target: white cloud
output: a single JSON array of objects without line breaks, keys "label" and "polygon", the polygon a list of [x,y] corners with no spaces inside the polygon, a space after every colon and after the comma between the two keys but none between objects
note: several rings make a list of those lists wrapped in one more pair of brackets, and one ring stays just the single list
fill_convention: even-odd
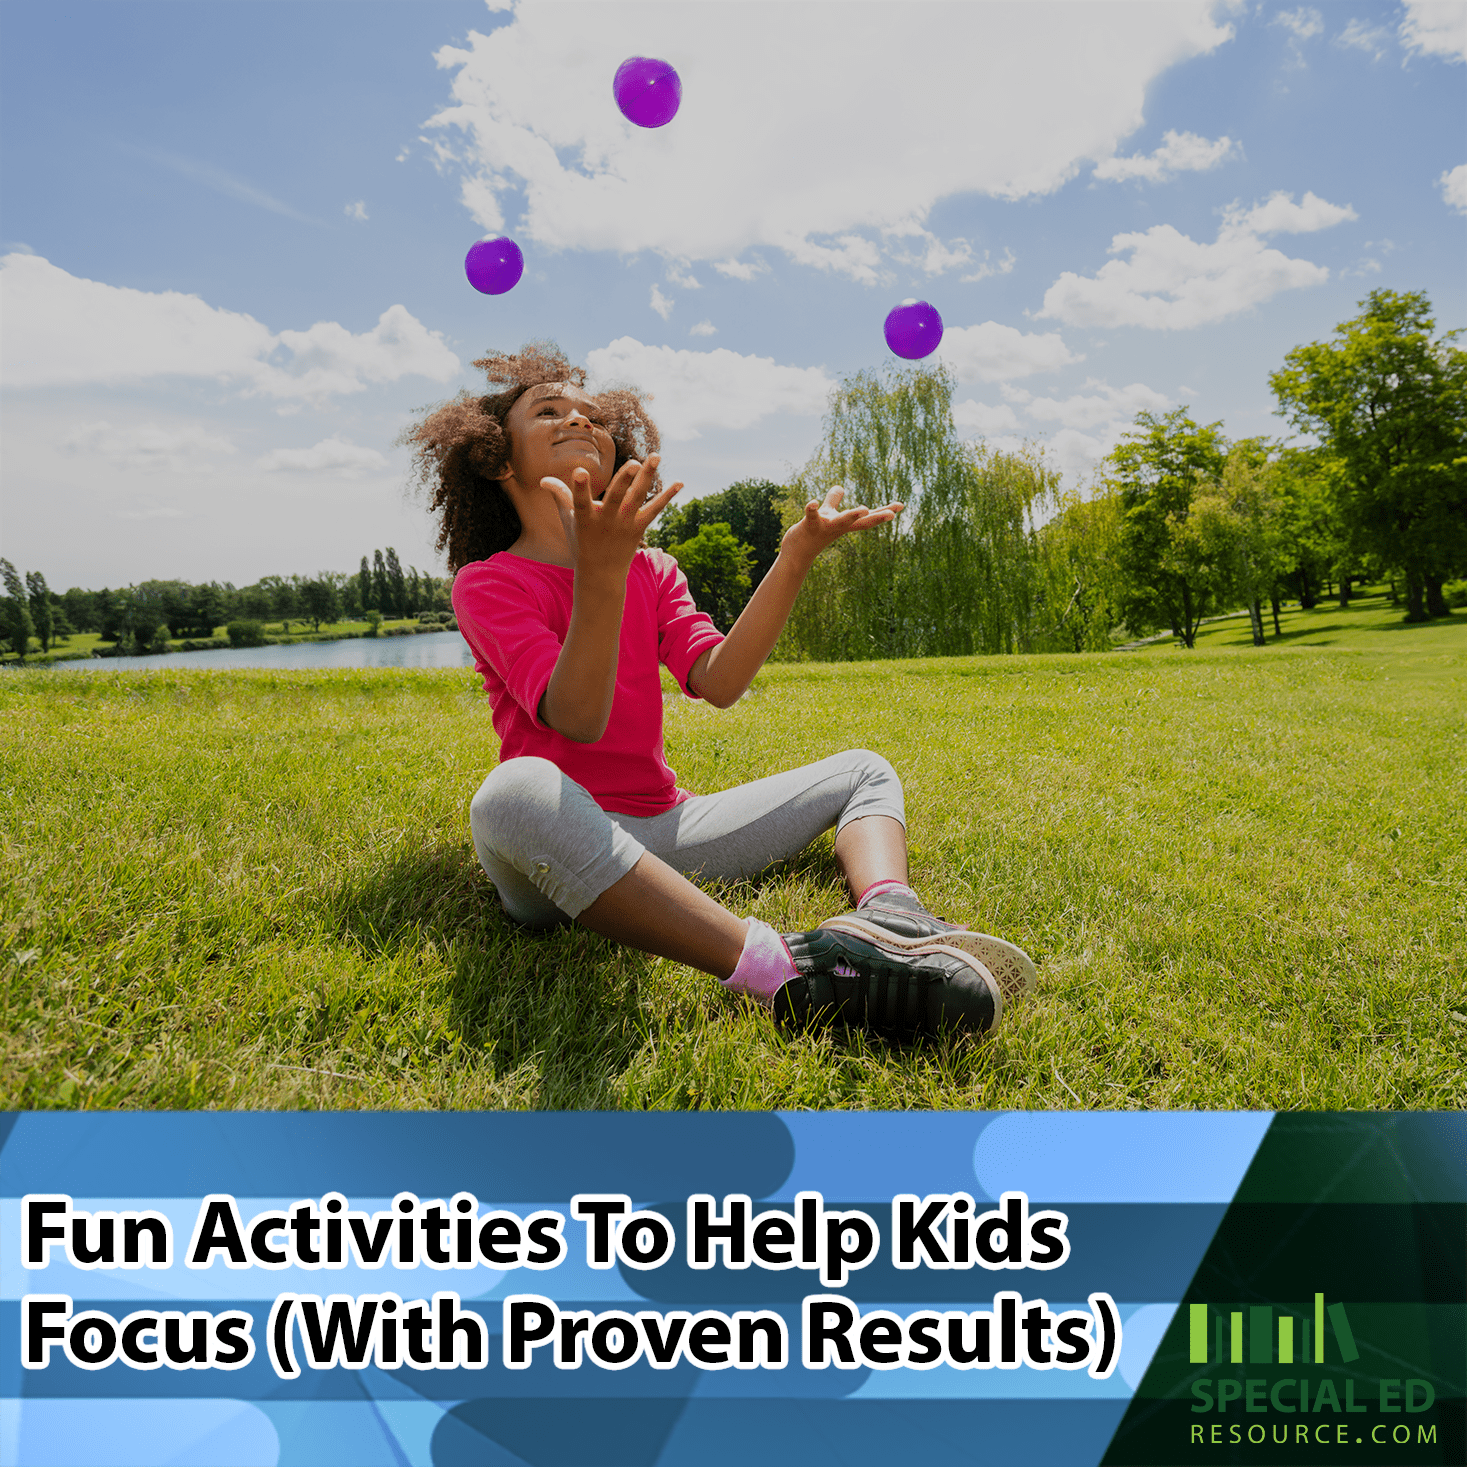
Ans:
[{"label": "white cloud", "polygon": [[974,326],[946,329],[936,355],[954,371],[960,381],[1000,381],[1056,369],[1083,359],[1068,348],[1058,333],[1023,333],[1013,327],[989,321]]},{"label": "white cloud", "polygon": [[380,451],[346,441],[334,435],[308,448],[300,449],[280,448],[267,453],[257,461],[256,467],[263,472],[300,472],[316,474],[330,473],[340,477],[358,477],[365,473],[387,468],[387,461]]},{"label": "white cloud", "polygon": [[702,288],[701,282],[684,266],[672,261],[667,267],[666,276],[670,283],[680,288],[687,289],[698,289]]},{"label": "white cloud", "polygon": [[1162,144],[1150,154],[1105,159],[1095,167],[1094,177],[1105,180],[1141,179],[1150,182],[1164,181],[1177,172],[1210,170],[1232,157],[1241,157],[1242,147],[1227,135],[1212,141],[1194,133],[1180,133],[1170,130],[1163,134]]},{"label": "white cloud", "polygon": [[0,380],[7,388],[131,382],[171,375],[239,382],[247,394],[312,401],[415,374],[446,382],[460,370],[457,357],[400,304],[387,308],[372,331],[355,335],[335,322],[318,322],[306,330],[273,332],[251,316],[212,307],[195,295],[172,292],[152,293],[75,277],[40,257],[12,254],[0,259],[0,282],[5,328],[0,347]]},{"label": "white cloud", "polygon": [[1463,164],[1443,173],[1437,181],[1445,202],[1458,213],[1467,214],[1467,164]]},{"label": "white cloud", "polygon": [[1290,195],[1278,193],[1248,211],[1235,205],[1226,210],[1215,242],[1199,243],[1168,225],[1114,236],[1109,252],[1131,257],[1109,261],[1091,278],[1067,271],[1047,290],[1040,315],[1083,326],[1137,325],[1155,329],[1184,329],[1218,321],[1269,299],[1282,291],[1322,283],[1330,277],[1327,267],[1291,257],[1265,245],[1261,235],[1274,232],[1310,232],[1357,217],[1349,206],[1335,206],[1309,192],[1298,205]]},{"label": "white cloud", "polygon": [[1297,40],[1306,40],[1322,33],[1324,28],[1323,16],[1317,8],[1301,6],[1297,10],[1277,12],[1270,23],[1288,29]]},{"label": "white cloud", "polygon": [[1235,204],[1224,211],[1224,227],[1255,234],[1315,232],[1358,217],[1352,206],[1338,206],[1329,203],[1311,192],[1306,192],[1299,204],[1294,204],[1291,193],[1275,192],[1262,204],[1244,212]]},{"label": "white cloud", "polygon": [[690,328],[690,335],[702,337],[710,336],[717,333],[717,327],[709,320],[703,320]]},{"label": "white cloud", "polygon": [[1385,26],[1372,26],[1357,18],[1352,18],[1345,27],[1334,39],[1333,44],[1340,47],[1359,50],[1378,61],[1386,56],[1392,37],[1390,31]]},{"label": "white cloud", "polygon": [[897,263],[920,269],[931,275],[941,274],[954,267],[967,264],[972,258],[971,245],[960,239],[944,244],[937,236],[912,220],[885,228],[882,233],[889,240],[917,240],[917,250],[890,250],[891,258]]},{"label": "white cloud", "polygon": [[733,259],[713,262],[713,268],[728,277],[746,282],[753,280],[757,274],[762,273],[768,268],[757,256],[754,260],[746,262]]},{"label": "white cloud", "polygon": [[1138,381],[1116,389],[1100,379],[1089,378],[1082,391],[1063,398],[1036,395],[1006,383],[1001,388],[1004,403],[992,405],[970,400],[954,405],[954,418],[958,427],[979,433],[997,447],[1013,449],[1025,442],[1042,441],[1047,458],[1071,483],[1088,475],[1133,424],[1136,414],[1144,410],[1162,414],[1174,405],[1172,398]]},{"label": "white cloud", "polygon": [[359,200],[345,205],[344,212],[347,217],[357,221],[365,222],[369,219],[364,200]]},{"label": "white cloud", "polygon": [[82,424],[67,435],[63,446],[68,453],[100,458],[113,467],[197,474],[211,472],[215,456],[235,454],[235,445],[228,439],[197,424],[165,426],[147,422],[118,427],[107,420]]},{"label": "white cloud", "polygon": [[1139,411],[1165,412],[1172,406],[1171,399],[1139,381],[1119,389],[1091,377],[1084,384],[1086,391],[1062,399],[1032,396],[1011,391],[1005,395],[1012,401],[1022,400],[1027,416],[1038,422],[1057,423],[1060,427],[1080,430],[1131,422]]},{"label": "white cloud", "polygon": [[1006,247],[1002,258],[997,262],[991,262],[989,251],[984,251],[983,260],[975,271],[960,278],[962,283],[974,283],[993,276],[1011,273],[1016,263],[1016,257],[1012,249]]},{"label": "white cloud", "polygon": [[675,304],[674,300],[664,295],[656,283],[651,286],[650,307],[665,321],[669,319]]},{"label": "white cloud", "polygon": [[626,381],[652,394],[651,411],[665,439],[673,441],[695,439],[703,429],[744,429],[773,413],[821,414],[835,383],[820,367],[803,368],[780,365],[771,358],[742,355],[723,348],[702,352],[647,345],[625,336],[587,354],[587,364],[600,385]]},{"label": "white cloud", "polygon": [[1449,61],[1467,61],[1467,5],[1460,0],[1406,0],[1405,11],[1399,30],[1402,43],[1407,49],[1427,55],[1443,57]]},{"label": "white cloud", "polygon": [[[773,247],[800,263],[870,282],[885,278],[888,254],[906,248],[892,230],[925,223],[939,200],[972,192],[1012,200],[1053,192],[1089,159],[1107,156],[1142,123],[1148,88],[1167,68],[1217,48],[1233,35],[1203,0],[1165,6],[1070,6],[1060,27],[1051,6],[987,5],[890,7],[787,3],[771,23],[736,5],[519,5],[508,23],[437,52],[439,66],[453,72],[452,101],[429,125],[456,142],[439,156],[443,166],[465,173],[464,201],[484,228],[496,230],[513,214],[513,233],[547,248],[649,250],[689,264],[704,261],[739,279],[747,251]],[[610,58],[641,51],[670,59],[683,79],[683,105],[673,124],[653,132],[634,128],[607,105]],[[935,272],[963,262],[965,246],[928,241],[921,263]],[[558,85],[542,86],[546,57],[554,57]]]},{"label": "white cloud", "polygon": [[1019,422],[1013,408],[1007,404],[991,405],[970,399],[954,405],[953,412],[954,421],[959,429],[969,429],[981,436],[989,437],[1002,433],[1018,432]]}]

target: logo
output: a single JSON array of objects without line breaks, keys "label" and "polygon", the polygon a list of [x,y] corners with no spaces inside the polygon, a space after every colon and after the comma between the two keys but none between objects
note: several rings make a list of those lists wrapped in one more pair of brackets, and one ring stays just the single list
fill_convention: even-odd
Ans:
[{"label": "logo", "polygon": [[1192,1417],[1186,1434],[1190,1446],[1241,1446],[1304,1449],[1353,1445],[1434,1447],[1438,1441],[1435,1422],[1408,1422],[1406,1418],[1428,1412],[1436,1400],[1433,1382],[1422,1377],[1373,1377],[1361,1364],[1361,1347],[1343,1302],[1326,1304],[1323,1292],[1314,1293],[1312,1308],[1253,1304],[1237,1308],[1197,1303],[1188,1305],[1188,1364],[1218,1368],[1216,1374],[1196,1371],[1189,1381]]},{"label": "logo", "polygon": [[[1343,1303],[1325,1305],[1323,1293],[1315,1293],[1312,1317],[1280,1311],[1275,1331],[1275,1305],[1252,1305],[1247,1308],[1248,1363],[1264,1365],[1312,1362],[1318,1365],[1326,1364],[1326,1314],[1332,1328],[1340,1364],[1359,1360],[1359,1350]],[[1191,1364],[1244,1363],[1244,1310],[1217,1312],[1211,1342],[1209,1338],[1209,1306],[1203,1302],[1190,1305],[1189,1338]]]}]

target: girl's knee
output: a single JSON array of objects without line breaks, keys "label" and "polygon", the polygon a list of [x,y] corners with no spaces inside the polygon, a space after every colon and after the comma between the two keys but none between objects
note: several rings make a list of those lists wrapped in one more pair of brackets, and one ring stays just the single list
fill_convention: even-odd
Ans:
[{"label": "girl's knee", "polygon": [[885,757],[871,750],[859,749],[850,751],[849,756],[855,763],[864,779],[893,785],[900,791],[901,781],[895,769]]},{"label": "girl's knee", "polygon": [[542,808],[554,809],[559,801],[561,772],[550,760],[532,756],[524,756],[501,762],[485,779],[470,803],[470,819],[476,824],[490,820],[496,815],[518,816],[526,812]]},{"label": "girl's knee", "polygon": [[551,761],[538,757],[526,756],[511,759],[500,764],[487,776],[471,800],[469,814],[470,824],[476,843],[491,849],[502,848],[508,837],[520,836],[545,829],[554,824],[561,809],[564,775]]},{"label": "girl's knee", "polygon": [[870,815],[885,815],[905,825],[904,791],[900,778],[888,760],[874,751],[859,749],[846,752],[852,777],[850,797],[837,825],[842,827],[851,820]]}]

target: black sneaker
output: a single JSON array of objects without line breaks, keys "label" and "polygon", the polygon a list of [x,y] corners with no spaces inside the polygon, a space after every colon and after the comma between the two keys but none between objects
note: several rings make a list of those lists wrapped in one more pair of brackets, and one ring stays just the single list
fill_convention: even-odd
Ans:
[{"label": "black sneaker", "polygon": [[992,1032],[1002,1018],[1003,1000],[998,986],[982,963],[959,949],[932,942],[913,950],[891,944],[885,934],[873,939],[825,926],[816,931],[783,935],[798,973],[774,994],[774,1015],[779,1022],[798,1028],[829,1024],[863,1027],[893,1037],[935,1036],[944,1031]]},{"label": "black sneaker", "polygon": [[961,949],[985,967],[997,983],[1005,1003],[1015,1002],[1034,990],[1037,981],[1034,963],[1016,944],[940,920],[927,911],[915,897],[894,893],[877,896],[857,911],[832,918],[820,924],[822,929],[844,931],[908,951],[936,942]]}]

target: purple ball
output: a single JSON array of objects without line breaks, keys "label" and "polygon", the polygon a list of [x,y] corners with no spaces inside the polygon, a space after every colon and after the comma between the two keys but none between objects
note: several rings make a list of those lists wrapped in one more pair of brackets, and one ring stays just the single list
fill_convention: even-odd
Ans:
[{"label": "purple ball", "polygon": [[677,112],[681,101],[681,82],[676,70],[667,62],[656,58],[630,57],[619,66],[613,79],[613,93],[619,109],[632,123],[645,128],[659,128],[670,122]]},{"label": "purple ball", "polygon": [[470,247],[465,259],[465,273],[472,286],[481,293],[497,295],[507,292],[520,280],[524,267],[523,255],[517,244],[506,236],[489,240],[481,240]]},{"label": "purple ball", "polygon": [[884,327],[885,340],[891,351],[900,357],[911,360],[924,358],[932,353],[940,343],[943,333],[942,319],[936,309],[928,303],[920,301],[907,301],[892,309],[886,317]]}]

